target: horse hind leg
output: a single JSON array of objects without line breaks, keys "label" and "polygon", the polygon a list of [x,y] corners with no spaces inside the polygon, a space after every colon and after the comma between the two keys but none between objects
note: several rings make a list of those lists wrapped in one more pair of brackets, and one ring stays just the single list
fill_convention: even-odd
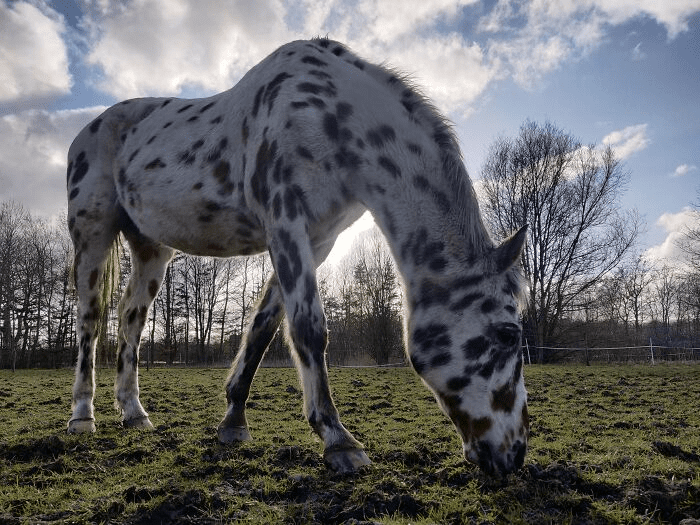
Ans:
[{"label": "horse hind leg", "polygon": [[241,344],[233,363],[226,383],[227,411],[217,430],[218,438],[221,443],[228,443],[251,440],[245,413],[245,405],[249,394],[251,383],[266,350],[278,329],[284,314],[279,286],[276,276],[272,276],[267,282],[261,299],[252,314],[247,333]]},{"label": "horse hind leg", "polygon": [[94,407],[93,403],[95,388],[94,368],[96,347],[100,325],[103,321],[103,314],[106,303],[104,284],[104,278],[117,234],[106,229],[100,234],[92,235],[89,242],[82,242],[78,228],[73,228],[75,251],[73,271],[76,291],[78,296],[77,315],[78,354],[72,395],[72,413],[66,430],[70,433],[95,432]]},{"label": "horse hind leg", "polygon": [[159,290],[168,264],[174,253],[172,249],[153,242],[139,234],[127,236],[131,253],[132,272],[126,289],[119,306],[117,373],[115,384],[116,407],[122,412],[122,419],[124,427],[145,428],[152,428],[152,424],[139,399],[138,367],[140,338],[146,321],[149,309]]}]

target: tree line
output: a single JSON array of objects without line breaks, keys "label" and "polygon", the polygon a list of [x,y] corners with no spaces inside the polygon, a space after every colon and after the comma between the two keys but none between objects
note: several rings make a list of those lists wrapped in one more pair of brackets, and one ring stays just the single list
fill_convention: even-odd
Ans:
[{"label": "tree line", "polygon": [[[639,255],[636,244],[644,224],[634,210],[623,210],[619,203],[630,177],[611,149],[582,144],[553,124],[524,123],[517,137],[495,140],[476,184],[484,217],[496,238],[503,238],[524,224],[529,225],[527,246],[522,261],[529,288],[528,305],[523,313],[524,341],[533,347],[590,347],[653,344],[673,346],[700,346],[700,220],[687,231],[681,244],[691,263],[684,268],[654,267]],[[17,202],[0,204],[0,368],[72,366],[77,355],[75,328],[75,295],[71,285],[72,245],[63,221],[54,224],[33,216]],[[172,364],[223,364],[234,358],[251,311],[273,267],[267,255],[244,258],[216,259],[177,254],[166,272],[163,285],[150,312],[141,340],[141,365],[157,362]],[[357,239],[349,254],[337,267],[323,266],[319,269],[319,286],[330,330],[328,354],[331,365],[404,363],[401,319],[402,291],[394,262],[381,234],[375,229]],[[98,345],[97,363],[112,364],[116,355],[116,304],[126,284],[130,268],[128,249],[120,252],[121,274],[108,314],[107,328]],[[282,335],[278,333],[265,359],[281,364],[289,362]],[[540,351],[535,360],[553,359]]]}]

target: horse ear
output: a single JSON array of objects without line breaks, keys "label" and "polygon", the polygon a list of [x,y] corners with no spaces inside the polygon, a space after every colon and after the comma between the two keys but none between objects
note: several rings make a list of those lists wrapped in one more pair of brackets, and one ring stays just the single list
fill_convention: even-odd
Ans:
[{"label": "horse ear", "polygon": [[499,273],[506,271],[517,262],[521,255],[524,248],[527,236],[528,225],[525,225],[517,232],[507,239],[499,246],[494,250],[496,269]]}]

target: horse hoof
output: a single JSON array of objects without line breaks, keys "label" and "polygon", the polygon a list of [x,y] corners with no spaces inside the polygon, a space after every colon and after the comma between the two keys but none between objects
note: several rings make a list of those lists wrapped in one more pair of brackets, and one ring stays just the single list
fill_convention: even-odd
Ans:
[{"label": "horse hoof", "polygon": [[334,472],[340,474],[344,474],[356,472],[361,466],[369,465],[371,461],[362,449],[354,448],[340,449],[328,450],[324,452],[324,459],[329,468]]},{"label": "horse hoof", "polygon": [[144,417],[140,417],[129,419],[122,422],[124,428],[132,428],[149,430],[154,428],[152,424],[147,416],[142,416]]},{"label": "horse hoof", "polygon": [[95,423],[93,418],[87,418],[85,419],[71,419],[68,423],[67,431],[69,434],[92,433],[96,431]]},{"label": "horse hoof", "polygon": [[220,443],[224,444],[247,441],[251,441],[252,437],[247,427],[243,426],[237,426],[229,427],[220,425],[217,430],[218,439]]}]

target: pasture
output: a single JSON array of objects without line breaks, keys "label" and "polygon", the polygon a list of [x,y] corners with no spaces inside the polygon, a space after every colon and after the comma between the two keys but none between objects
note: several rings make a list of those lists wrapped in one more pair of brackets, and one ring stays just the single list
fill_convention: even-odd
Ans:
[{"label": "pasture", "polygon": [[225,407],[223,388],[226,369],[154,369],[141,371],[142,401],[156,428],[153,432],[123,431],[113,405],[113,369],[97,370],[96,435],[66,435],[65,427],[70,411],[71,370],[0,371],[0,523],[447,523],[677,523],[700,516],[700,365],[570,367],[534,366],[525,367],[531,417],[531,440],[524,468],[503,483],[489,478],[462,459],[459,438],[429,392],[410,369],[330,369],[331,385],[343,422],[364,445],[373,464],[353,475],[335,476],[327,471],[320,456],[321,448],[301,414],[301,394],[294,369],[260,369],[254,382],[248,405],[248,417],[254,442],[225,447],[217,443],[215,430]]}]

